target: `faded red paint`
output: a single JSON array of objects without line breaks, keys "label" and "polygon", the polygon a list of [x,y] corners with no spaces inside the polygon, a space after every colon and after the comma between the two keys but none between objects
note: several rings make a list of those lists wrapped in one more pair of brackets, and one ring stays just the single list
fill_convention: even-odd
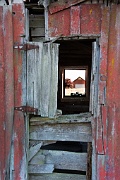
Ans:
[{"label": "faded red paint", "polygon": [[71,31],[71,35],[76,34],[80,34],[80,6],[74,6],[72,7],[71,8],[71,18],[70,22],[71,26],[70,33]]},{"label": "faded red paint", "polygon": [[3,32],[3,7],[0,7],[0,40],[1,38],[0,43],[0,145],[1,143],[0,150],[0,179],[3,180],[4,180],[5,176],[4,174],[5,168],[5,77],[4,79],[5,75],[5,67],[4,56],[4,52],[3,48],[4,46],[3,41],[4,43]]},{"label": "faded red paint", "polygon": [[108,122],[107,120],[108,126],[107,134],[108,138],[107,151],[108,156],[107,163],[107,173],[108,179],[114,179],[119,180],[120,174],[120,145],[119,147],[120,141],[120,93],[119,91],[120,87],[120,39],[120,5],[112,5],[111,9],[110,22],[109,40],[108,57],[108,70],[107,89],[107,102],[108,110],[107,114]]},{"label": "faded red paint", "polygon": [[[14,179],[17,180],[21,180],[23,179],[23,175],[21,171],[23,165],[22,164],[24,153],[24,145],[25,147],[24,140],[25,130],[24,117],[22,112],[15,111],[14,116],[14,167],[15,171],[14,172]],[[13,4],[13,33],[14,37],[13,37],[15,46],[17,44],[22,44],[23,42],[23,36],[25,33],[25,22],[24,5],[22,4]],[[15,93],[15,107],[18,107],[22,105],[22,58],[20,49],[14,49],[14,69]]]},{"label": "faded red paint", "polygon": [[[120,78],[120,69],[119,71],[120,63],[120,22],[120,5],[111,5],[111,8],[103,5],[91,4],[81,4],[80,6],[72,7],[67,10],[70,11],[70,17],[68,15],[68,22],[70,20],[70,34],[67,35],[71,35],[76,34],[81,35],[88,35],[86,36],[95,35],[100,35],[100,64],[99,75],[100,73],[99,80],[99,97],[98,101],[99,105],[98,117],[94,119],[94,123],[92,123],[93,139],[93,143],[95,148],[94,150],[96,153],[96,161],[94,162],[96,165],[95,169],[96,169],[95,175],[98,180],[102,180],[105,179],[109,180],[114,179],[119,180],[120,174],[119,168],[120,166],[120,133],[119,134],[120,129],[120,125],[119,121],[120,115],[120,95],[119,90],[120,82],[119,84]],[[53,12],[55,13],[49,16],[49,36],[59,36],[61,31],[57,23],[56,24],[56,33],[51,33],[56,17],[59,17],[58,13]],[[66,24],[66,29],[69,30],[69,28]],[[63,30],[63,35],[65,35],[64,32]]]},{"label": "faded red paint", "polygon": [[70,33],[70,9],[66,9],[68,10],[61,11],[56,14],[50,15],[49,13],[49,21],[50,19],[49,23],[49,27],[52,27],[50,28],[49,29],[49,34],[51,37],[58,36],[62,36],[60,35],[64,36],[68,36]]},{"label": "faded red paint", "polygon": [[63,1],[58,1],[51,4],[49,10],[51,14],[53,14],[63,10],[71,7],[72,6],[76,7],[74,6],[80,3],[85,1],[83,0],[69,0],[71,1],[67,0],[68,1],[65,0],[61,0]]},{"label": "faded red paint", "polygon": [[[97,166],[98,164],[97,173],[97,180],[106,180],[107,179],[106,172],[106,167],[105,166],[106,162],[105,164],[106,160],[106,156],[104,155],[98,155],[97,158]],[[112,180],[112,179],[111,178],[111,180]]]},{"label": "faded red paint", "polygon": [[63,36],[67,36],[76,34],[87,35],[99,35],[101,31],[101,6],[99,5],[94,4],[90,5],[82,5],[84,4],[73,7],[72,7],[56,13],[54,14],[50,14],[49,12],[49,20],[48,18],[49,26],[49,36],[51,37],[63,35]]},{"label": "faded red paint", "polygon": [[81,18],[80,22],[81,20],[80,24],[82,25],[80,27],[81,31],[80,29],[81,34],[100,34],[101,30],[101,6],[99,4],[95,4],[89,5],[85,4],[87,5],[81,5],[80,8],[80,16]]},{"label": "faded red paint", "polygon": [[[120,5],[111,5],[111,10],[109,7],[95,4],[88,5],[88,4],[75,6],[56,13],[50,14],[49,12],[49,36],[52,37],[61,35],[65,36],[74,35],[100,35],[100,50],[101,54],[100,65],[99,88],[99,115],[92,124],[94,151],[95,152],[94,159],[95,171],[93,176],[96,176],[97,180],[103,180],[105,179],[110,180],[114,179],[119,180],[120,174],[120,132],[120,94],[119,90],[120,82],[120,14]],[[22,81],[21,77],[22,71],[22,58],[20,49],[13,49],[13,45],[22,44],[23,42],[23,36],[25,32],[25,23],[24,4],[12,4],[13,12],[13,16],[10,7],[0,7],[0,39],[1,37],[0,46],[0,92],[1,96],[0,107],[1,111],[0,116],[0,140],[1,144],[0,161],[0,179],[4,180],[8,162],[9,162],[9,156],[11,145],[13,113],[14,106],[17,107],[22,106]],[[21,172],[24,154],[25,142],[24,144],[25,134],[25,130],[24,117],[22,113],[15,110],[14,117],[14,180],[24,180],[24,173]],[[106,88],[106,94],[104,93]]]},{"label": "faded red paint", "polygon": [[97,138],[96,145],[97,153],[100,154],[105,154],[106,150],[106,143],[107,139],[106,129],[107,123],[107,119],[105,115],[106,105],[106,89],[107,71],[107,66],[108,46],[109,26],[110,8],[108,7],[104,7],[104,6],[102,7],[101,28],[100,46],[100,60],[99,79],[99,99],[98,101],[100,108],[97,123],[97,132],[96,136]]},{"label": "faded red paint", "polygon": [[8,6],[7,6],[5,7],[4,8],[3,14],[4,28],[4,52],[5,70],[5,107],[6,111],[5,116],[5,125],[6,129],[5,142],[6,152],[5,150],[6,155],[5,160],[6,158],[6,178],[9,179],[9,175],[10,159],[11,148],[12,140],[13,127],[14,105],[14,78],[13,61],[13,38],[12,33],[13,35],[12,20],[12,7]]}]

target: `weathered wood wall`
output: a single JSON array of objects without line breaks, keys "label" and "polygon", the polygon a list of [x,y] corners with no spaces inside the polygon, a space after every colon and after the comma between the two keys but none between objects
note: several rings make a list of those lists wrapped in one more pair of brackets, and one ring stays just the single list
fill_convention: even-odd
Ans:
[{"label": "weathered wood wall", "polygon": [[[106,179],[119,179],[119,173],[120,161],[119,154],[120,150],[118,144],[120,144],[119,132],[120,128],[119,120],[120,114],[119,107],[120,109],[119,76],[120,76],[119,71],[120,45],[119,41],[120,37],[120,5],[116,5],[112,4],[110,8],[104,5],[92,4],[82,4],[77,6],[71,7],[57,13],[54,13],[52,9],[49,13],[49,36],[53,37],[61,35],[66,36],[73,35],[87,37],[100,37],[100,60],[99,83],[99,116],[95,119],[93,129],[94,150],[93,179],[97,180]],[[10,151],[11,145],[12,127],[14,106],[22,106],[22,85],[21,81],[22,65],[22,60],[20,50],[19,48],[13,51],[13,45],[22,44],[23,42],[23,37],[25,33],[24,28],[24,5],[18,1],[18,4],[12,4],[12,10],[7,7],[3,11],[3,7],[0,7],[0,35],[1,39],[0,44],[0,92],[1,96],[0,107],[2,113],[0,115],[0,133],[1,149],[0,158],[1,162],[0,167],[0,178],[5,180],[5,172],[7,172],[7,164],[10,156],[8,154]],[[16,180],[25,179],[25,169],[23,165],[25,165],[24,156],[24,117],[22,113],[15,111],[14,118],[14,149],[13,175]],[[14,52],[14,58],[12,57]],[[13,71],[13,66],[14,68],[14,74]]]},{"label": "weathered wood wall", "polygon": [[61,35],[64,36],[84,38],[95,37],[93,36],[99,37],[100,52],[99,67],[99,79],[98,98],[97,115],[93,122],[93,130],[92,128],[93,136],[93,154],[94,152],[93,161],[93,180],[107,179],[118,179],[119,169],[120,164],[119,155],[119,146],[116,146],[120,143],[119,140],[119,117],[120,115],[118,110],[120,106],[119,101],[119,77],[119,63],[118,59],[120,58],[119,50],[120,42],[119,44],[120,32],[119,22],[120,20],[120,5],[111,4],[107,6],[103,4],[82,4],[66,7],[50,5],[49,10],[49,37],[56,37]]}]

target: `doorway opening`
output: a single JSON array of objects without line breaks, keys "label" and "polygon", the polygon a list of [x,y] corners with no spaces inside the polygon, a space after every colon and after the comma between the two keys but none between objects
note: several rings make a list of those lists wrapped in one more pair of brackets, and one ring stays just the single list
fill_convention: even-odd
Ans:
[{"label": "doorway opening", "polygon": [[60,44],[59,53],[58,82],[58,109],[62,109],[62,114],[77,114],[87,112],[89,112],[90,91],[91,70],[92,60],[92,45],[93,39],[89,39],[84,40],[61,40],[57,42]]}]

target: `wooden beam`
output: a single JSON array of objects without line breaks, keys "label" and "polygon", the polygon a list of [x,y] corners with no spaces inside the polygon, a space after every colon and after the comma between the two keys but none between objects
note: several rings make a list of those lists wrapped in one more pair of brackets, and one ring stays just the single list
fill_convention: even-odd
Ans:
[{"label": "wooden beam", "polygon": [[64,115],[62,115],[56,118],[46,118],[38,117],[34,117],[30,119],[30,125],[35,125],[50,124],[59,124],[57,123],[61,124],[66,123],[64,124],[75,123],[85,123],[89,122],[90,123],[92,121],[93,117],[92,118],[91,113],[82,113],[78,114]]},{"label": "wooden beam", "polygon": [[30,127],[30,140],[47,140],[64,141],[73,141],[90,142],[92,141],[91,130],[91,124],[89,123],[84,123],[78,124],[78,123],[76,124],[55,124],[40,126]]},{"label": "wooden beam", "polygon": [[54,173],[52,174],[43,174],[45,175],[42,174],[37,176],[31,175],[30,174],[29,180],[65,180],[63,179],[68,180],[86,180],[86,176],[85,175],[73,174],[66,174],[58,173]]}]

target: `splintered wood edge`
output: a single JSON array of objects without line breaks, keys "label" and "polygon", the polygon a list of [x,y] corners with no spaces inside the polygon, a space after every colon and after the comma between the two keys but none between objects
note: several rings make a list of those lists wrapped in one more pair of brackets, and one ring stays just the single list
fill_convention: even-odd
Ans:
[{"label": "splintered wood edge", "polygon": [[86,123],[90,123],[92,121],[93,117],[91,114],[92,113],[82,113],[78,114],[64,115],[62,115],[60,116],[55,118],[41,117],[32,117],[30,120],[30,125],[34,125],[45,124],[54,124],[61,123],[59,124],[66,123],[82,123],[80,122]]}]

